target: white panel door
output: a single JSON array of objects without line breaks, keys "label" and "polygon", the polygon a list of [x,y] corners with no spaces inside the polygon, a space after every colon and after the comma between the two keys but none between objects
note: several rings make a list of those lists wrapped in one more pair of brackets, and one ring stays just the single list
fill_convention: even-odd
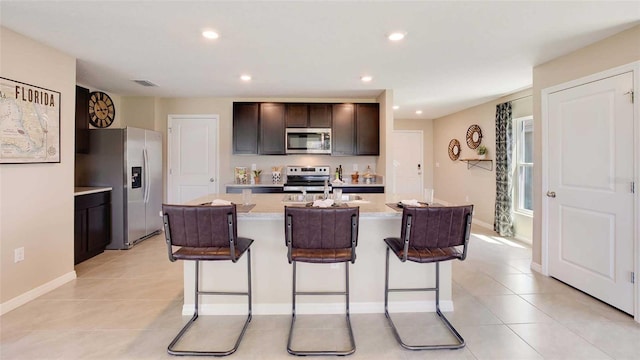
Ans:
[{"label": "white panel door", "polygon": [[412,197],[422,201],[423,187],[423,169],[424,165],[423,158],[423,135],[422,131],[404,131],[398,130],[393,132],[392,152],[394,157],[393,161],[394,167],[393,173],[394,179],[394,186],[393,193]]},{"label": "white panel door", "polygon": [[168,199],[171,204],[182,204],[205,195],[218,192],[218,176],[217,171],[218,147],[217,143],[218,121],[218,115],[206,116],[174,116],[169,116],[169,180]]},{"label": "white panel door", "polygon": [[548,95],[549,183],[548,195],[549,217],[548,250],[549,260],[548,264],[549,274],[628,313],[633,314],[634,297],[631,276],[633,269],[634,212],[632,183],[634,167],[633,144],[633,106],[628,92],[634,87],[632,73],[627,73],[552,93]]}]

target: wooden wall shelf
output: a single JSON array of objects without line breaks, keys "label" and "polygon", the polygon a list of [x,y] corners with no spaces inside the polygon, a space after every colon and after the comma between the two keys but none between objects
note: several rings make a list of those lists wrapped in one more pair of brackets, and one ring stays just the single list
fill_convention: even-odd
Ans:
[{"label": "wooden wall shelf", "polygon": [[474,168],[472,167],[477,167],[488,171],[492,171],[493,169],[493,160],[491,159],[461,159],[459,160],[467,163],[467,169]]}]

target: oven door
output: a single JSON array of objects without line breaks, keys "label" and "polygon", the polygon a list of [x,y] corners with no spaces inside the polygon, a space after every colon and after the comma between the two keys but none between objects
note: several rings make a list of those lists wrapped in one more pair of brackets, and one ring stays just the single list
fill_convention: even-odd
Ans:
[{"label": "oven door", "polygon": [[291,128],[286,130],[286,153],[291,154],[331,154],[331,129]]}]

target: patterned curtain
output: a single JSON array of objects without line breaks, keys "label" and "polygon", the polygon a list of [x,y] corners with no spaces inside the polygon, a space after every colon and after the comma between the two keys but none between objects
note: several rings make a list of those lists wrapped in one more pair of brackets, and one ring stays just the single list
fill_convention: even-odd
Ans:
[{"label": "patterned curtain", "polygon": [[495,119],[496,133],[496,195],[494,225],[494,230],[502,236],[513,236],[514,232],[513,226],[512,207],[512,192],[513,188],[512,179],[513,170],[512,157],[512,108],[511,101],[496,105],[496,115]]}]

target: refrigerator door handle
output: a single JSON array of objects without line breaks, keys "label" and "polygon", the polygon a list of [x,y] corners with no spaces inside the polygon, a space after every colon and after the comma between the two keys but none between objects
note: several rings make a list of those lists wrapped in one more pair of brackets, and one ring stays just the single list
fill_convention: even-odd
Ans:
[{"label": "refrigerator door handle", "polygon": [[145,180],[144,178],[144,192],[143,199],[144,203],[148,203],[149,199],[149,195],[150,177],[149,179],[150,174],[149,165],[150,167],[149,160],[147,150],[145,147],[143,150],[143,160],[144,164],[143,164]]}]

